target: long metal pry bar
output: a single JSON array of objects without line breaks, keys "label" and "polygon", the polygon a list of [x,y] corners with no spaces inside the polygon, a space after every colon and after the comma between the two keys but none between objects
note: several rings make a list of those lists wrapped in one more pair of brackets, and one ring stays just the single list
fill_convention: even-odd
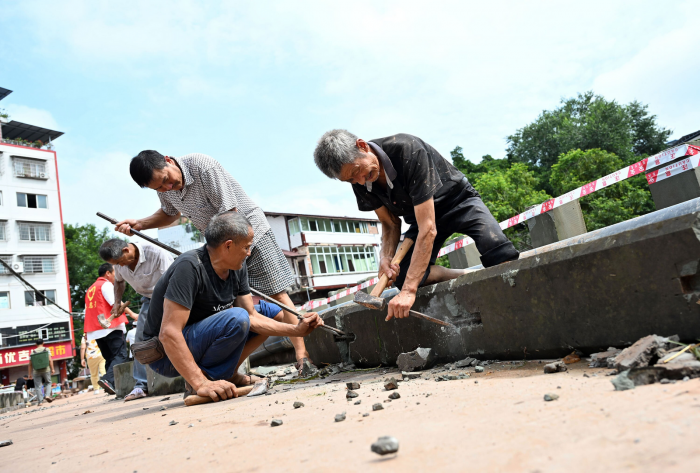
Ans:
[{"label": "long metal pry bar", "polygon": [[[270,303],[278,305],[283,309],[295,315],[300,321],[303,317],[299,312],[277,301],[271,297],[260,292],[250,287],[251,292],[258,297],[265,300]],[[137,230],[132,229],[131,232],[147,241],[164,249],[178,256],[182,254],[181,252],[159,241],[152,238]],[[347,338],[347,334],[344,332],[336,328],[324,325],[319,327],[331,333],[337,337]],[[97,212],[97,216],[104,219],[113,224],[117,224],[118,221],[100,212]]]}]

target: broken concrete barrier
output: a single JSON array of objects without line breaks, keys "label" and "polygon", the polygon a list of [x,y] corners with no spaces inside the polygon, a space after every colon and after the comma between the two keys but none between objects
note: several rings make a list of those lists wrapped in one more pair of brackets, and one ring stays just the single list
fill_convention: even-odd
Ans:
[{"label": "broken concrete barrier", "polygon": [[184,378],[180,376],[173,378],[165,377],[153,371],[150,367],[146,366],[147,376],[148,392],[149,396],[156,396],[181,393],[185,392],[185,383]]},{"label": "broken concrete barrier", "polygon": [[[417,311],[451,322],[456,328],[444,327],[415,318],[384,320],[387,314],[349,302],[320,313],[325,323],[353,335],[352,340],[337,342],[331,334],[317,330],[304,339],[311,358],[316,362],[335,363],[349,359],[360,368],[393,365],[407,348],[419,346],[433,348],[437,362],[453,362],[470,357],[485,359],[559,358],[571,353],[572,346],[586,353],[596,353],[612,346],[624,347],[649,334],[678,334],[682,342],[695,342],[700,330],[700,252],[700,198],[523,253],[518,260],[468,273],[455,280],[419,288],[413,308]],[[382,295],[388,302],[398,291],[389,289]]]},{"label": "broken concrete barrier", "polygon": [[607,351],[596,353],[590,356],[590,362],[589,367],[594,368],[612,368],[614,367],[613,363],[615,358],[621,351],[621,350],[614,347],[610,347]]},{"label": "broken concrete barrier", "polygon": [[133,375],[133,361],[124,363],[113,366],[113,370],[115,383],[114,387],[115,387],[116,398],[121,399],[128,395],[133,389],[135,387],[136,381]]},{"label": "broken concrete barrier", "polygon": [[436,361],[435,351],[430,348],[420,348],[420,347],[415,350],[410,352],[400,354],[397,359],[396,362],[400,370],[409,372],[414,371],[420,371],[433,367]]}]

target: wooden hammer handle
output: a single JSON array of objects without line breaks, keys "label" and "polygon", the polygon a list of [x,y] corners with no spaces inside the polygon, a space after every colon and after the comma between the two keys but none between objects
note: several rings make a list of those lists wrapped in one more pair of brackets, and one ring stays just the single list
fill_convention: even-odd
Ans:
[{"label": "wooden hammer handle", "polygon": [[[204,397],[197,395],[190,395],[184,399],[185,406],[190,406],[214,402],[210,397]],[[238,388],[236,388],[236,392],[239,397],[245,396],[250,393],[253,389],[255,385],[251,385]]]},{"label": "wooden hammer handle", "polygon": [[[412,246],[414,242],[411,238],[404,238],[403,242],[399,246],[390,264],[400,264],[403,259],[409,250]],[[388,283],[388,276],[385,274],[383,274],[379,281],[372,291],[370,295],[375,297],[379,297],[385,289]]]}]

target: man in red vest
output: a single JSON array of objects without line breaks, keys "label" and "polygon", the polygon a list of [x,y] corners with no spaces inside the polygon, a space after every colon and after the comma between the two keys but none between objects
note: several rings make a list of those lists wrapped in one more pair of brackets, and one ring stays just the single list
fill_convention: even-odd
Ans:
[{"label": "man in red vest", "polygon": [[[85,315],[84,330],[87,336],[87,341],[95,340],[105,360],[105,374],[98,383],[107,393],[115,395],[113,366],[123,363],[128,362],[128,354],[126,346],[125,337],[127,317],[123,314],[114,318],[108,329],[103,329],[98,320],[98,315],[103,314],[106,319],[110,317],[114,299],[114,272],[112,264],[106,263],[100,266],[98,270],[98,279],[87,291],[85,301]],[[134,313],[127,309],[127,311],[132,318],[138,319]]]}]

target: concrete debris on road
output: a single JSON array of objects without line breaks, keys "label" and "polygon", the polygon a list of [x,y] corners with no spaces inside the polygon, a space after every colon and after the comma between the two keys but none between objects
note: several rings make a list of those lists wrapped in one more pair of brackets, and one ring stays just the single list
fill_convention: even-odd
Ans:
[{"label": "concrete debris on road", "polygon": [[280,419],[272,419],[271,424],[272,427],[279,426],[283,424],[283,421]]},{"label": "concrete debris on road", "polygon": [[606,351],[602,352],[596,353],[590,356],[590,362],[589,367],[594,368],[614,368],[614,363],[615,357],[622,351],[614,347],[609,347]]},{"label": "concrete debris on road", "polygon": [[347,413],[343,412],[342,413],[335,415],[335,422],[341,422],[345,420],[346,420],[346,414]]},{"label": "concrete debris on road", "polygon": [[312,376],[316,374],[318,370],[306,357],[302,364],[301,369],[299,372],[299,377],[303,378],[307,378]]},{"label": "concrete debris on road", "polygon": [[399,370],[403,372],[419,371],[429,369],[435,364],[437,357],[434,351],[430,348],[417,348],[416,350],[409,352],[400,354],[397,359],[397,363]]},{"label": "concrete debris on road", "polygon": [[13,444],[12,440],[3,440],[5,441],[0,441],[0,447],[3,447],[8,446]]},{"label": "concrete debris on road", "polygon": [[380,403],[375,403],[374,405],[373,403],[372,410],[375,411],[382,410],[384,409],[382,404]]},{"label": "concrete debris on road", "polygon": [[174,420],[171,420],[169,424],[169,426],[173,426],[178,424],[178,422]]},{"label": "concrete debris on road", "polygon": [[389,395],[389,399],[396,400],[394,399],[399,399],[401,397],[399,393],[397,392],[393,392]]},{"label": "concrete debris on road", "polygon": [[293,407],[296,409],[303,407],[304,407],[304,403],[297,401],[295,403],[294,401]]},{"label": "concrete debris on road", "polygon": [[559,397],[559,395],[551,393],[549,393],[544,395],[544,400],[548,402],[551,401],[557,400]]},{"label": "concrete debris on road", "polygon": [[360,389],[360,384],[357,382],[347,382],[346,385],[348,390],[356,390]]},{"label": "concrete debris on road", "polygon": [[386,380],[384,386],[386,390],[393,390],[398,389],[398,381],[394,378],[393,377]]},{"label": "concrete debris on road", "polygon": [[399,448],[399,444],[398,440],[394,437],[388,436],[383,436],[371,445],[371,451],[380,455],[385,455],[397,452]]},{"label": "concrete debris on road", "polygon": [[354,398],[359,397],[359,394],[354,391],[350,390],[348,392],[347,390],[346,397],[347,399],[351,399]]},{"label": "concrete debris on road", "polygon": [[544,365],[544,373],[548,374],[553,373],[559,372],[563,372],[567,371],[567,367],[565,365],[562,361],[558,361]]},{"label": "concrete debris on road", "polygon": [[467,367],[476,366],[478,363],[480,361],[474,358],[468,357],[467,358],[459,361],[455,362],[453,366],[456,368],[463,368]]},{"label": "concrete debris on road", "polygon": [[361,404],[361,400],[358,400],[354,402],[354,405],[359,405]]},{"label": "concrete debris on road", "polygon": [[611,381],[616,391],[623,391],[635,388],[635,383],[628,377],[629,371],[624,371],[614,378]]},{"label": "concrete debris on road", "polygon": [[402,372],[402,378],[404,381],[413,379],[417,379],[421,377],[422,373],[420,372]]},{"label": "concrete debris on road", "polygon": [[475,368],[475,372],[478,373],[483,373],[484,371],[484,367],[482,366],[476,366]]},{"label": "concrete debris on road", "polygon": [[621,351],[614,360],[614,368],[621,372],[634,368],[648,366],[653,359],[664,355],[670,343],[670,339],[654,335],[650,335],[640,339],[631,346]]}]

